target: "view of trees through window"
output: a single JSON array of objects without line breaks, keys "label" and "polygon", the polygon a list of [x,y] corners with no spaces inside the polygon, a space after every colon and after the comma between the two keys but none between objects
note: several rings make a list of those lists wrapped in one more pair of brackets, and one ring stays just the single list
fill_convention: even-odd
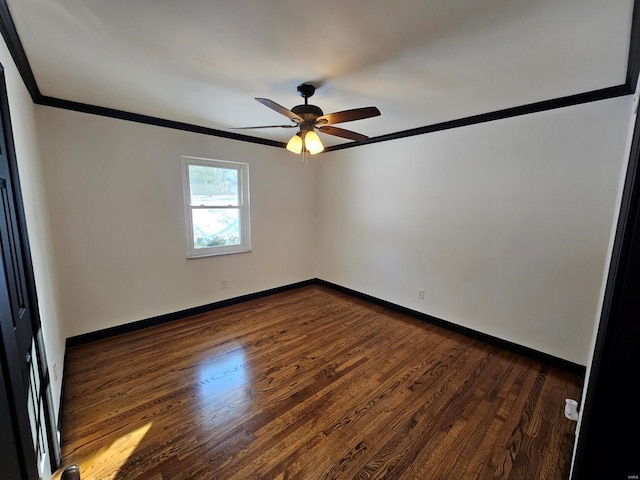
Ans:
[{"label": "view of trees through window", "polygon": [[189,179],[192,213],[194,247],[199,249],[219,246],[236,245],[241,244],[238,184],[238,170],[234,168],[223,168],[201,165],[189,165]]}]

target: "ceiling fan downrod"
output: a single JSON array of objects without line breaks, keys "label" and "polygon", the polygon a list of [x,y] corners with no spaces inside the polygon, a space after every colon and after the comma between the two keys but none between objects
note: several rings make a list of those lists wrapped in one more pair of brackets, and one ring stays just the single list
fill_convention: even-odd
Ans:
[{"label": "ceiling fan downrod", "polygon": [[297,90],[300,95],[305,100],[304,105],[298,105],[292,108],[291,111],[300,116],[306,122],[316,123],[316,119],[324,114],[321,108],[308,103],[308,98],[314,95],[316,88],[314,85],[308,83],[305,83],[298,85]]}]

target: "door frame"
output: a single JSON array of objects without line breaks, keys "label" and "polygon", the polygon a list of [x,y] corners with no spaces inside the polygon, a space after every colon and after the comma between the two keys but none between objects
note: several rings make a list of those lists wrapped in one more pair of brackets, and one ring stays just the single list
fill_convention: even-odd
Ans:
[{"label": "door frame", "polygon": [[33,334],[41,388],[43,393],[42,398],[44,414],[44,425],[46,430],[47,444],[51,470],[55,471],[59,466],[61,458],[61,453],[51,388],[51,380],[46,359],[46,352],[43,335],[34,273],[21,187],[14,141],[4,67],[0,63],[0,111],[6,148],[6,154],[11,176],[17,220],[17,226],[22,245],[22,251],[26,281],[26,293],[31,311]]},{"label": "door frame", "polygon": [[640,115],[636,115],[629,159],[612,253],[585,400],[582,409],[582,419],[576,447],[572,479],[603,478],[618,479],[638,478],[640,471],[640,411],[637,407],[640,397]]}]

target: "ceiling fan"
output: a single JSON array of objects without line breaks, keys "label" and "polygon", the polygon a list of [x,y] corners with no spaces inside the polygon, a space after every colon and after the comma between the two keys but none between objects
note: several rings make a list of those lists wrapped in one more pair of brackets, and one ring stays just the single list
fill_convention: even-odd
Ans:
[{"label": "ceiling fan", "polygon": [[295,106],[290,110],[266,98],[255,98],[258,102],[287,117],[291,120],[293,124],[246,127],[236,127],[235,129],[289,128],[295,128],[299,127],[299,131],[290,139],[286,147],[290,151],[297,154],[307,151],[311,154],[317,154],[324,150],[321,140],[315,131],[356,141],[361,141],[370,137],[348,130],[332,126],[334,124],[364,119],[381,115],[377,107],[364,107],[326,114],[317,106],[308,103],[308,99],[315,93],[316,87],[308,83],[303,83],[297,87],[297,92],[304,98],[305,104]]}]

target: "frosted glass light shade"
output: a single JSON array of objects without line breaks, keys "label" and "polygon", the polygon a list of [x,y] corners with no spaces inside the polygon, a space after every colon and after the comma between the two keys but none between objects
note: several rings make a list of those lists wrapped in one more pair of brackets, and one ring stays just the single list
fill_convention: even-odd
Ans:
[{"label": "frosted glass light shade", "polygon": [[302,152],[303,144],[302,138],[299,134],[295,134],[289,141],[287,144],[286,149],[294,153],[299,154]]},{"label": "frosted glass light shade", "polygon": [[305,136],[304,141],[305,146],[308,151],[313,155],[321,152],[325,149],[318,135],[313,131],[308,131]]}]

